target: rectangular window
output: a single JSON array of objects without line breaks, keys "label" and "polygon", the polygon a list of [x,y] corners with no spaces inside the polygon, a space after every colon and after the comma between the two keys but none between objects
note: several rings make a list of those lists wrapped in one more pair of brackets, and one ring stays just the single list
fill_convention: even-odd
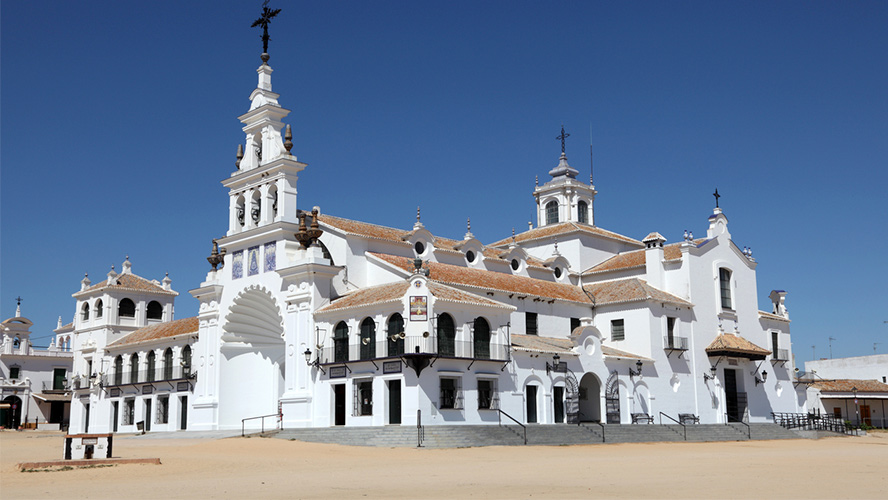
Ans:
[{"label": "rectangular window", "polygon": [[354,416],[367,416],[372,415],[373,396],[372,385],[372,380],[356,380],[354,387],[354,403],[353,412]]},{"label": "rectangular window", "polygon": [[772,335],[772,357],[775,359],[779,359],[778,344],[779,336],[779,332],[773,330]]},{"label": "rectangular window", "polygon": [[439,409],[462,409],[462,398],[460,388],[460,378],[455,378],[445,377],[440,379]]},{"label": "rectangular window", "polygon": [[719,272],[721,300],[721,305],[723,309],[732,309],[731,290],[730,286],[731,280],[731,271],[720,267]]},{"label": "rectangular window", "polygon": [[134,425],[134,416],[135,398],[127,398],[125,400],[123,420],[123,425]]},{"label": "rectangular window", "polygon": [[478,409],[498,409],[498,399],[496,391],[496,379],[478,379]]},{"label": "rectangular window", "polygon": [[579,318],[570,318],[570,333],[572,333],[575,329],[580,327],[581,323]]},{"label": "rectangular window", "polygon": [[625,340],[624,321],[623,319],[617,319],[611,321],[611,340],[618,341]]},{"label": "rectangular window", "polygon": [[12,379],[16,379],[20,378],[20,368],[16,366],[14,366],[9,368],[9,378]]},{"label": "rectangular window", "polygon": [[526,334],[531,335],[538,335],[538,331],[537,318],[538,317],[537,313],[531,312],[525,312],[526,328]]}]

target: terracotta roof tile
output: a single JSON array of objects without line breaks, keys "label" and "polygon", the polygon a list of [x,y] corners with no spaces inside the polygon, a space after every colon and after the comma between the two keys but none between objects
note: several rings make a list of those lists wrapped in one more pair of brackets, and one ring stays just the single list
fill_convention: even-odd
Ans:
[{"label": "terracotta roof tile", "polygon": [[136,330],[122,338],[108,345],[108,347],[119,347],[149,341],[173,337],[184,334],[191,333],[197,333],[199,329],[199,322],[197,317],[191,317],[153,325]]},{"label": "terracotta roof tile", "polygon": [[746,339],[738,335],[730,334],[719,334],[705,350],[710,355],[724,355],[729,356],[736,355],[740,357],[746,357],[750,359],[763,359],[772,352],[758,346]]},{"label": "terracotta roof tile", "polygon": [[[430,279],[438,282],[453,285],[474,287],[486,290],[520,294],[528,296],[569,301],[583,303],[591,303],[587,295],[578,287],[571,285],[546,281],[533,278],[447,264],[429,262]],[[410,273],[414,269],[412,259],[393,255],[368,252],[368,254],[378,258]]]},{"label": "terracotta roof tile", "polygon": [[[640,267],[645,265],[645,249],[640,249],[621,253],[583,272],[583,276],[597,273],[610,271],[627,269],[635,267]],[[677,260],[681,258],[681,243],[672,243],[674,244],[664,245],[664,260],[668,261],[673,260]],[[698,239],[693,242],[698,245],[706,241],[705,239]]]},{"label": "terracotta roof tile", "polygon": [[646,357],[613,348],[613,347],[602,345],[601,349],[604,356],[609,357],[627,359],[635,359],[645,361],[654,361],[650,358]]},{"label": "terracotta roof tile", "polygon": [[124,290],[147,291],[171,295],[179,295],[175,291],[163,289],[161,285],[131,273],[122,273],[112,280],[112,284],[108,284],[107,278],[91,286],[85,290],[74,294],[75,296],[79,293],[87,292],[91,292],[108,288],[112,288]]},{"label": "terracotta roof tile", "polygon": [[574,354],[571,350],[573,346],[573,342],[568,339],[542,337],[534,335],[512,334],[510,337],[511,345],[518,350],[533,352],[556,354]]},{"label": "terracotta roof tile", "polygon": [[[397,282],[360,289],[352,292],[318,309],[317,314],[322,314],[354,308],[400,301],[410,286],[410,282],[405,280]],[[434,282],[429,282],[428,287],[431,294],[438,300],[449,302],[471,304],[510,309],[514,309],[514,307],[467,292]]]},{"label": "terracotta roof tile", "polygon": [[411,232],[405,230],[392,228],[373,224],[346,219],[325,214],[319,215],[319,222],[338,229],[349,234],[403,243],[403,237]]},{"label": "terracotta roof tile", "polygon": [[858,393],[871,393],[888,392],[888,384],[883,383],[875,380],[836,379],[838,380],[819,380],[811,384],[811,387],[819,389],[823,392],[846,392],[851,393],[852,389],[856,388]]},{"label": "terracotta roof tile", "polygon": [[692,303],[677,296],[653,287],[645,281],[638,278],[628,278],[626,279],[584,285],[584,289],[594,296],[596,305],[606,305],[649,300],[692,307]]},{"label": "terracotta roof tile", "polygon": [[[517,243],[526,242],[548,237],[579,232],[590,234],[620,241],[626,243],[642,246],[640,241],[594,226],[570,221],[549,225],[535,228],[516,235],[515,238]],[[513,237],[508,237],[492,244],[489,246],[498,247],[505,246],[511,243]]]}]

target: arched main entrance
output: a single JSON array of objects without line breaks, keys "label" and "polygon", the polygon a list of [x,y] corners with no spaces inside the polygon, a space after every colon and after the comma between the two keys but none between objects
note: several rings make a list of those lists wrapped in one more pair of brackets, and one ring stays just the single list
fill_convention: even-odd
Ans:
[{"label": "arched main entrance", "polygon": [[592,373],[585,373],[580,382],[579,401],[580,421],[597,422],[601,421],[600,401],[601,393],[601,385],[597,376]]},{"label": "arched main entrance", "polygon": [[4,399],[2,409],[0,409],[0,424],[6,428],[13,429],[17,428],[21,422],[22,402],[20,398],[16,396],[9,396]]}]

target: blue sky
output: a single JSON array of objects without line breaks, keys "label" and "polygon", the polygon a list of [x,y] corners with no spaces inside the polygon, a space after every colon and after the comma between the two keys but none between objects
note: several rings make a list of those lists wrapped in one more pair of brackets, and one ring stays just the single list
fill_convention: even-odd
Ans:
[{"label": "blue sky", "polygon": [[[560,125],[570,133],[566,150],[572,165],[588,176],[590,131],[595,154],[596,224],[637,239],[657,230],[675,243],[686,228],[703,236],[717,186],[735,243],[755,251],[760,308],[769,309],[768,292],[785,288],[797,362],[828,356],[830,336],[834,357],[862,355],[888,352],[886,161],[888,157],[888,2],[282,2],[271,4],[284,10],[272,23],[270,50],[274,89],[291,113],[295,155],[310,164],[299,180],[299,207],[409,229],[420,204],[424,223],[434,234],[460,238],[471,216],[473,233],[484,242],[499,240],[534,219],[533,182],[558,163]],[[37,337],[51,334],[58,316],[73,319],[75,292],[85,271],[95,283],[128,254],[138,275],[159,280],[168,271],[178,292],[176,317],[196,315],[197,303],[187,292],[204,280],[211,240],[226,231],[228,196],[219,182],[233,171],[237,144],[244,140],[236,117],[247,110],[261,51],[260,31],[249,27],[260,11],[260,1],[53,2],[4,0],[0,6],[0,165],[0,317],[12,317],[19,294]]]}]

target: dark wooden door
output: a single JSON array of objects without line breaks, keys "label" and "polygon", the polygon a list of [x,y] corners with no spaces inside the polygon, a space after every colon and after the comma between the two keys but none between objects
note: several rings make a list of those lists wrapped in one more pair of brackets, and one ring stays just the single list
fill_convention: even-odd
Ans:
[{"label": "dark wooden door", "polygon": [[118,432],[119,404],[118,400],[112,403],[112,432]]},{"label": "dark wooden door", "polygon": [[554,413],[555,423],[564,423],[564,388],[559,386],[560,387],[554,387],[554,392],[553,396],[554,402]]},{"label": "dark wooden door", "polygon": [[726,411],[729,422],[736,422],[741,421],[741,418],[739,410],[737,385],[736,376],[736,371],[732,369],[724,369],[724,383],[726,399]]},{"label": "dark wooden door", "polygon": [[388,382],[389,392],[389,424],[401,424],[401,380],[391,380]]},{"label": "dark wooden door", "polygon": [[181,410],[180,425],[180,430],[187,430],[187,418],[188,400],[187,396],[182,396],[180,399]]},{"label": "dark wooden door", "polygon": [[345,384],[337,384],[333,386],[334,394],[334,424],[338,426],[345,425],[346,415],[346,403]]},{"label": "dark wooden door", "polygon": [[527,423],[537,423],[537,386],[530,385],[526,387],[527,405]]},{"label": "dark wooden door", "polygon": [[145,399],[144,425],[144,429],[146,432],[151,430],[152,403],[152,399]]}]

